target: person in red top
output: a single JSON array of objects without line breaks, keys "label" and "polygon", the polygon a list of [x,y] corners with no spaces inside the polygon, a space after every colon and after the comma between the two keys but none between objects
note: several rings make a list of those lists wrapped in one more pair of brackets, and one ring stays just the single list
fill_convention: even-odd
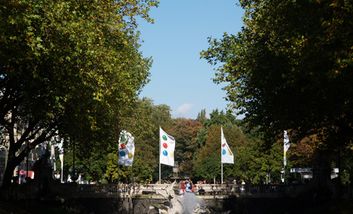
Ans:
[{"label": "person in red top", "polygon": [[181,193],[182,194],[186,193],[185,192],[186,186],[184,181],[181,181],[180,185]]},{"label": "person in red top", "polygon": [[192,187],[192,192],[196,192],[196,188],[197,188],[195,184],[191,183]]}]

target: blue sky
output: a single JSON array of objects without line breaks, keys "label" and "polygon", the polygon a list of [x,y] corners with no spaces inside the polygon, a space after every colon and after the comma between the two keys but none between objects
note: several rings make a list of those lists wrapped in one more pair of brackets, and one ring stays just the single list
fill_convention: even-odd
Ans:
[{"label": "blue sky", "polygon": [[152,99],[156,105],[161,104],[165,104],[171,107],[173,117],[183,117],[195,119],[198,113],[204,108],[208,114],[214,109],[225,110],[227,103],[224,98],[227,94],[222,89],[222,85],[215,84],[212,80],[215,72],[213,67],[207,63],[205,59],[200,59],[200,51],[204,50],[208,48],[207,37],[221,38],[224,32],[234,34],[241,30],[243,11],[235,0],[160,0],[160,4],[158,8],[152,8],[151,15],[156,23],[152,24],[145,22],[141,22],[139,28],[143,42],[140,49],[145,57],[153,57],[153,64],[151,70],[150,81],[142,90],[140,97],[147,97]]}]

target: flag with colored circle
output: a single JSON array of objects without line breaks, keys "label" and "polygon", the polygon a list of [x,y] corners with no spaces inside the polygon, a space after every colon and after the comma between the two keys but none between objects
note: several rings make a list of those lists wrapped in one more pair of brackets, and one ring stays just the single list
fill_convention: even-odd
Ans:
[{"label": "flag with colored circle", "polygon": [[120,133],[119,142],[119,158],[118,163],[119,165],[128,166],[132,166],[133,162],[135,148],[134,143],[134,137],[128,132],[124,130],[123,129]]},{"label": "flag with colored circle", "polygon": [[164,165],[174,166],[174,156],[175,144],[175,138],[169,135],[161,128],[160,129],[160,164],[166,164]]},{"label": "flag with colored circle", "polygon": [[223,129],[221,126],[221,163],[227,163],[234,164],[234,157],[233,153],[228,145],[226,140],[224,136]]}]

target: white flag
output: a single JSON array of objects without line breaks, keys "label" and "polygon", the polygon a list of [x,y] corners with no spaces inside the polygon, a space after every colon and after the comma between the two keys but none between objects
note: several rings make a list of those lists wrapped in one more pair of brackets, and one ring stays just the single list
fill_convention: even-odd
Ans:
[{"label": "white flag", "polygon": [[284,145],[283,149],[284,147],[284,161],[283,159],[284,163],[284,166],[288,165],[287,164],[286,152],[287,152],[290,146],[289,138],[286,129],[284,132],[284,142],[283,147]]},{"label": "white flag", "polygon": [[174,166],[174,156],[175,144],[175,138],[169,135],[161,128],[160,129],[160,163],[163,164],[167,165]]},{"label": "white flag", "polygon": [[229,146],[228,145],[223,133],[223,129],[221,126],[221,163],[227,163],[234,164],[234,156]]},{"label": "white flag", "polygon": [[120,134],[119,141],[119,158],[118,163],[119,165],[128,166],[132,166],[133,162],[135,148],[134,143],[134,137],[128,132],[124,130],[122,130]]}]

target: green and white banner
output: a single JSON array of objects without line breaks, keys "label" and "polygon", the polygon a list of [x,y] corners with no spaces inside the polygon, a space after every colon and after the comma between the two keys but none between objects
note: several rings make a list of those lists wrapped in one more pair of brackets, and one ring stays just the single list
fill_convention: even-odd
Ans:
[{"label": "green and white banner", "polygon": [[175,144],[175,138],[169,135],[161,128],[160,129],[160,164],[166,164],[164,165],[174,166],[174,156]]}]

